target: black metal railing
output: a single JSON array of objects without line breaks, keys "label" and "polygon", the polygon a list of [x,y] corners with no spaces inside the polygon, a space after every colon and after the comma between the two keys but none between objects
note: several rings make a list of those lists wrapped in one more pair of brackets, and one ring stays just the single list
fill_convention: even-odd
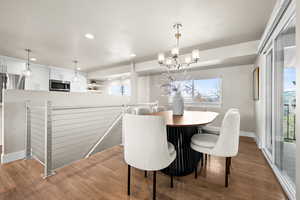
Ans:
[{"label": "black metal railing", "polygon": [[295,129],[296,118],[295,111],[296,105],[294,104],[284,104],[284,119],[283,119],[285,124],[287,124],[284,127],[284,140],[288,142],[292,142],[296,140]]}]

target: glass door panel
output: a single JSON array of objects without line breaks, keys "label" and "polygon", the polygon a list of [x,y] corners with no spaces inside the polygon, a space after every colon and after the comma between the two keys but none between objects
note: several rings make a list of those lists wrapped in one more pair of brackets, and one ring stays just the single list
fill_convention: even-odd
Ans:
[{"label": "glass door panel", "polygon": [[275,127],[275,164],[281,171],[283,176],[287,178],[287,180],[293,184],[295,184],[295,173],[296,149],[295,124],[296,92],[296,40],[296,33],[295,22],[293,21],[279,34],[275,41],[276,74],[275,77],[276,84],[275,107],[274,113],[276,126]]},{"label": "glass door panel", "polygon": [[272,124],[273,118],[272,120],[273,106],[273,49],[271,49],[267,52],[266,57],[266,105],[266,127],[265,144],[265,148],[267,151],[269,155],[269,159],[273,160],[273,131]]}]

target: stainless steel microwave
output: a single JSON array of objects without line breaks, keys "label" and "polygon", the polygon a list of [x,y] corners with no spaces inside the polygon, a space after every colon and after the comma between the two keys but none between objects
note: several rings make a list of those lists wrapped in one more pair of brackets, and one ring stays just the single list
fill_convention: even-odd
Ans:
[{"label": "stainless steel microwave", "polygon": [[70,92],[70,81],[53,80],[52,80],[50,80],[49,85],[49,90],[52,91]]}]

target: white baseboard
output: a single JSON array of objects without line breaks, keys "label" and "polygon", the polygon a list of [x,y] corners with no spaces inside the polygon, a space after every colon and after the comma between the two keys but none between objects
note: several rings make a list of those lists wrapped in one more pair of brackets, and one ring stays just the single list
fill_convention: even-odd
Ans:
[{"label": "white baseboard", "polygon": [[240,136],[250,137],[256,139],[256,134],[253,132],[244,131],[240,131]]},{"label": "white baseboard", "polygon": [[14,153],[3,154],[2,152],[1,157],[1,162],[2,164],[11,162],[17,160],[26,158],[25,157],[25,151],[23,150],[24,151],[12,152]]},{"label": "white baseboard", "polygon": [[250,137],[254,139],[258,148],[261,149],[261,143],[260,139],[254,132],[240,131],[240,136]]}]

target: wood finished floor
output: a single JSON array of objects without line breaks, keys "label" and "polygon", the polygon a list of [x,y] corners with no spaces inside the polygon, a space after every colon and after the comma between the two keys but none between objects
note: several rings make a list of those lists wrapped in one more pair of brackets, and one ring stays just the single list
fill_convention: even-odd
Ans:
[{"label": "wood finished floor", "polygon": [[[117,200],[122,199],[129,200],[142,199],[144,200],[152,198],[152,176],[144,177],[144,172],[137,170],[132,170],[132,196],[128,197],[126,193],[127,173],[127,167],[123,160],[123,150],[121,146],[117,146],[106,150],[91,157],[77,162],[58,170],[56,175],[45,180],[41,178],[43,168],[37,161],[31,160],[22,160],[0,166],[0,199],[7,200],[92,200],[100,199],[109,200]],[[251,139],[247,138],[241,138],[239,155],[232,160],[232,167],[229,185],[229,189],[224,187],[224,159],[212,157],[208,160],[207,170],[202,170],[199,174],[198,179],[194,179],[194,174],[183,177],[175,177],[173,190],[169,186],[169,177],[161,173],[157,174],[157,200],[193,200],[210,199],[214,200],[221,199],[253,199],[258,200],[287,199],[261,152],[256,146],[255,142]]]}]

